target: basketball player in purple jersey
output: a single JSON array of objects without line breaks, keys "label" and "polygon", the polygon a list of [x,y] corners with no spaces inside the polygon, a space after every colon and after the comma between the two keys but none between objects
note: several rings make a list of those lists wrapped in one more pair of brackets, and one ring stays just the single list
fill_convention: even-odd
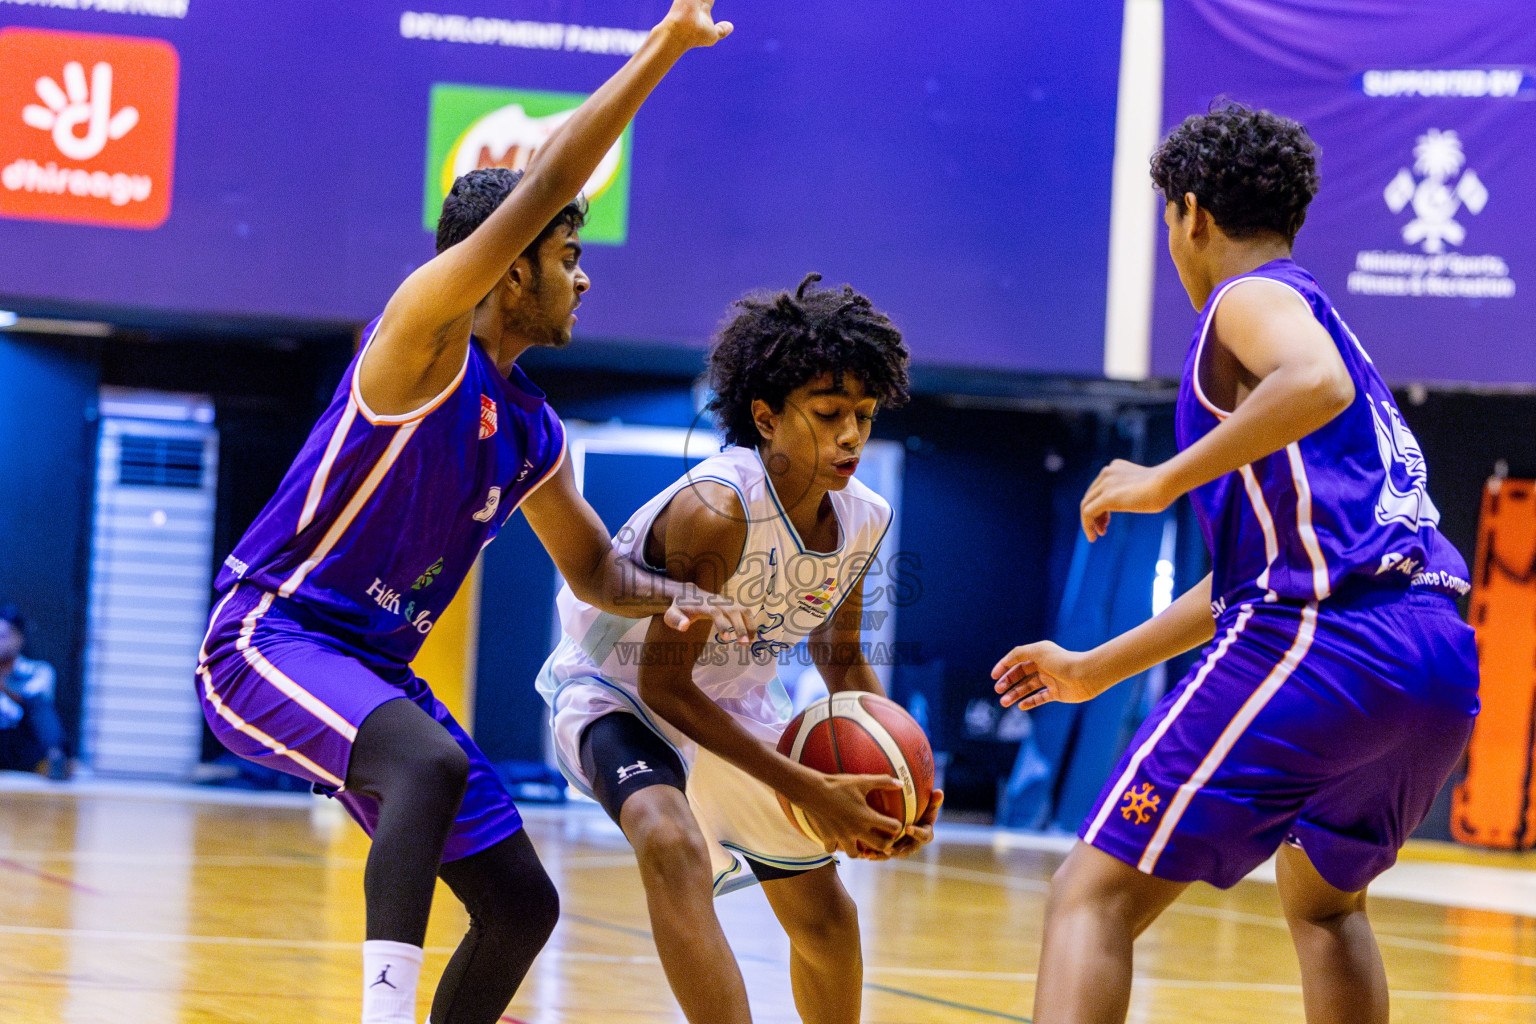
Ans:
[{"label": "basketball player in purple jersey", "polygon": [[1459,618],[1454,599],[1468,590],[1466,563],[1438,531],[1421,451],[1369,357],[1313,277],[1291,260],[1292,244],[1317,188],[1316,149],[1302,125],[1264,111],[1228,104],[1176,127],[1152,159],[1152,177],[1165,199],[1170,253],[1199,318],[1183,372],[1176,416],[1178,456],[1151,468],[1117,460],[1101,472],[1080,505],[1088,539],[1104,536],[1114,512],[1159,512],[1188,492],[1210,549],[1213,573],[1150,621],[1086,653],[1039,642],[1013,649],[992,671],[1004,704],[1031,708],[1052,700],[1081,701],[1178,653],[1216,640],[1139,729],[1054,879],[1046,919],[1034,1016],[1038,1024],[1124,1021],[1129,1003],[1133,940],[1195,879],[1229,887],[1276,851],[1279,892],[1301,967],[1306,1018],[1312,1024],[1384,1024],[1388,1018],[1387,978],[1366,914],[1365,887],[1392,863],[1461,755],[1477,709],[1478,670],[1472,632]]},{"label": "basketball player in purple jersey", "polygon": [[542,145],[523,176],[498,168],[472,172],[456,181],[438,225],[438,256],[408,277],[364,334],[362,349],[277,493],[236,547],[215,583],[220,593],[196,672],[205,717],[223,743],[239,755],[307,779],[335,795],[374,839],[365,870],[364,1024],[415,1024],[416,989],[435,878],[441,876],[469,910],[471,925],[438,984],[430,1018],[436,1024],[489,1024],[499,1018],[557,920],[558,900],[505,789],[483,754],[408,665],[487,543],[519,506],[573,590],[614,614],[662,615],[679,628],[704,617],[727,636],[750,637],[746,610],[618,558],[605,528],[576,490],[559,419],[514,362],[528,347],[566,345],[587,280],[579,265],[580,189],[654,87],[686,50],[722,40],[732,27],[711,19],[712,0],[677,0],[637,53]]}]

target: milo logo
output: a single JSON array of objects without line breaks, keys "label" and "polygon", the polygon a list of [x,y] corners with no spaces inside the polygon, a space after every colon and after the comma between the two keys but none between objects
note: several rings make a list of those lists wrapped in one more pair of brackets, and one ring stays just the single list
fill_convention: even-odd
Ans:
[{"label": "milo logo", "polygon": [[[497,166],[517,170],[525,169],[533,155],[586,98],[583,94],[504,89],[436,83],[431,92],[423,215],[423,226],[434,232],[443,200],[457,177],[476,168]],[[587,220],[581,232],[582,241],[620,245],[626,240],[629,197],[631,126],[605,155],[582,191],[590,202]]]}]

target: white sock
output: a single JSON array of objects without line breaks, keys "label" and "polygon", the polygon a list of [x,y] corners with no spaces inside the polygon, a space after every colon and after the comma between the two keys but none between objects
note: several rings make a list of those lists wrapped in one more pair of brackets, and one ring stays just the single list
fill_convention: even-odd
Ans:
[{"label": "white sock", "polygon": [[370,940],[363,943],[363,997],[362,1024],[415,1024],[415,1012],[418,981],[424,953],[421,947],[387,940]]}]

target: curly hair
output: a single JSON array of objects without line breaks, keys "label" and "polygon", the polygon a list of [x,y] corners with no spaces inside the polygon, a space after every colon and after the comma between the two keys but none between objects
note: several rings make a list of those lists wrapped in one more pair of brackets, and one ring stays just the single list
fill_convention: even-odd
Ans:
[{"label": "curly hair", "polygon": [[1239,239],[1272,230],[1293,242],[1304,222],[1307,208],[1319,189],[1317,162],[1320,150],[1300,122],[1238,103],[1214,103],[1207,114],[1190,116],[1168,135],[1151,159],[1151,178],[1165,199],[1178,205],[1183,216],[1182,196],[1192,192],[1228,236]]},{"label": "curly hair", "polygon": [[[436,231],[436,250],[439,254],[468,237],[498,207],[523,177],[524,172],[500,167],[476,168],[458,177],[444,200]],[[566,205],[521,254],[533,262],[535,275],[538,271],[536,256],[539,247],[563,224],[575,232],[584,224],[588,207],[585,197],[578,195],[572,202]]]},{"label": "curly hair", "polygon": [[758,398],[780,412],[790,391],[829,371],[840,388],[846,373],[861,379],[866,393],[882,406],[903,406],[909,397],[908,365],[911,358],[898,328],[863,295],[846,285],[839,289],[813,287],[822,275],[809,274],[794,292],[752,293],[736,301],[718,332],[710,352],[704,380],[713,393],[706,409],[714,414],[728,445],[755,447],[762,441],[752,414],[752,402]]}]

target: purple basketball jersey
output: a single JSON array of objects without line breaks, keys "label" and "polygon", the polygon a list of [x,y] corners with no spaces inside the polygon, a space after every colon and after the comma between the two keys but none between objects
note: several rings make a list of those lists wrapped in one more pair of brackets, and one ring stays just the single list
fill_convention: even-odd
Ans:
[{"label": "purple basketball jersey", "polygon": [[1275,281],[1297,293],[1334,340],[1357,393],[1351,406],[1319,430],[1260,460],[1195,489],[1190,495],[1213,560],[1212,594],[1218,609],[1256,598],[1305,602],[1325,599],[1350,578],[1370,578],[1380,583],[1421,586],[1457,596],[1468,591],[1466,562],[1438,531],[1439,514],[1426,492],[1426,469],[1421,450],[1371,360],[1312,276],[1289,259],[1279,259],[1221,284],[1202,310],[1184,366],[1176,414],[1177,441],[1181,450],[1196,442],[1227,416],[1203,395],[1199,380],[1202,353],[1218,303],[1231,287],[1252,277]]},{"label": "purple basketball jersey", "polygon": [[[507,380],[472,338],[463,368],[446,390],[419,412],[398,416],[375,415],[363,401],[356,382],[359,353],[275,494],[227,559],[215,582],[221,593],[242,580],[303,606],[323,623],[325,635],[400,664],[410,661],[470,570],[476,558],[527,495],[557,469],[564,455],[564,427],[541,393],[515,365]],[[377,327],[377,319],[363,332],[364,352]]]}]

